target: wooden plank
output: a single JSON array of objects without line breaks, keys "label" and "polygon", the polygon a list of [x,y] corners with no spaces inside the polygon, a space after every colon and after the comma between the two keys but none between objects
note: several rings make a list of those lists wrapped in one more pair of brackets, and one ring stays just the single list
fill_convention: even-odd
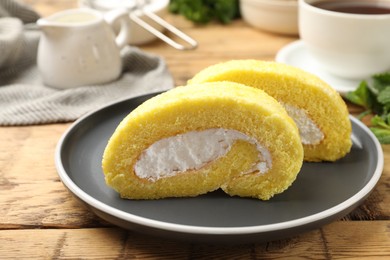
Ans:
[{"label": "wooden plank", "polygon": [[256,259],[321,259],[329,259],[328,251],[324,243],[323,234],[321,229],[317,229],[292,238],[256,245],[255,251]]},{"label": "wooden plank", "polygon": [[[276,255],[280,254],[285,255],[286,244],[291,244],[291,240],[286,240],[277,244],[273,243],[267,244],[259,244],[256,248],[253,244],[241,245],[228,245],[194,244],[186,243],[151,237],[115,228],[100,228],[98,229],[68,229],[24,230],[6,230],[0,231],[0,240],[4,242],[0,250],[0,255],[5,258],[14,257],[16,256],[21,259],[26,258],[78,258],[96,258],[107,259],[120,258],[127,259],[131,258],[144,259],[218,259],[222,258],[227,259],[252,259],[273,253]],[[307,248],[306,242],[302,242],[303,248],[299,245],[303,239],[315,237],[310,243],[321,244],[321,239],[318,235],[318,231],[312,234],[304,235],[300,238],[294,239],[294,247],[289,247],[290,255],[297,255],[302,250]]]},{"label": "wooden plank", "polygon": [[326,226],[321,229],[316,230],[291,238],[267,243],[255,244],[231,245],[193,244],[146,236],[116,228],[66,229],[10,230],[0,230],[0,240],[2,244],[0,248],[0,255],[5,258],[18,257],[19,259],[28,258],[32,259],[39,258],[70,258],[77,259],[91,258],[110,259],[114,258],[161,259],[261,259],[336,259],[340,258],[353,259],[387,259],[390,254],[390,221],[361,221],[357,222],[345,221],[339,221]]},{"label": "wooden plank", "polygon": [[4,127],[0,128],[0,142],[3,149],[0,150],[0,228],[13,228],[30,226],[33,227],[73,227],[102,225],[104,222],[100,221],[95,215],[90,212],[71,196],[60,181],[55,169],[54,160],[54,150],[58,140],[69,124],[59,125],[54,125],[22,127]]},{"label": "wooden plank", "polygon": [[59,228],[61,227],[68,228],[107,226],[108,224],[97,217],[72,196],[71,196],[60,182],[48,184],[42,183],[29,183],[26,185],[20,185],[11,192],[16,194],[9,197],[4,191],[0,191],[0,228],[4,229],[13,228],[33,228],[52,227]]},{"label": "wooden plank", "polygon": [[333,258],[337,259],[341,258],[346,259],[390,259],[390,221],[353,221],[345,222],[339,221],[341,222],[336,222],[323,228],[324,240],[328,249],[329,253]]},{"label": "wooden plank", "polygon": [[33,126],[19,127],[0,127],[0,141],[2,148],[0,151],[0,166],[1,184],[9,183],[9,190],[18,184],[25,182],[42,180],[51,181],[58,181],[59,179],[55,173],[54,158],[54,151],[57,143],[60,137],[70,124],[54,124],[50,125]]},{"label": "wooden plank", "polygon": [[130,259],[134,258],[141,259],[177,259],[186,258],[189,251],[189,245],[148,237],[120,229],[112,228],[103,228],[93,229],[56,229],[34,230],[6,230],[0,231],[0,240],[3,244],[0,248],[0,254],[1,258],[36,259],[56,259],[60,258],[83,259],[87,258],[102,259]]},{"label": "wooden plank", "polygon": [[59,229],[45,230],[34,230],[10,230],[0,231],[0,239],[2,242],[0,249],[0,256],[5,259],[13,258],[22,259],[49,259],[70,258],[74,259],[87,258],[111,259],[120,256],[123,246],[123,241],[126,236],[126,232],[116,229],[87,229],[63,230]]}]

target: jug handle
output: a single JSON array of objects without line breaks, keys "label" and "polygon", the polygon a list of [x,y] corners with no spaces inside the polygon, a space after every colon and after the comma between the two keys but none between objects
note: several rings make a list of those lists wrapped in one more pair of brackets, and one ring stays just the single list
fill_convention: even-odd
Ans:
[{"label": "jug handle", "polygon": [[128,11],[124,9],[116,9],[105,13],[104,18],[107,23],[113,28],[114,24],[116,24],[119,20],[120,22],[120,28],[119,32],[116,37],[115,42],[119,49],[121,49],[126,46],[128,42],[129,32],[129,20],[130,20]]}]

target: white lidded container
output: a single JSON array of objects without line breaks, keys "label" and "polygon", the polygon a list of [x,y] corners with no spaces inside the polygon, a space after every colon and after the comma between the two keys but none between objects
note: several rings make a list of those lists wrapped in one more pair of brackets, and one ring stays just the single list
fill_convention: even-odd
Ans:
[{"label": "white lidded container", "polygon": [[[164,20],[163,18],[167,15],[168,11],[169,0],[79,0],[80,7],[86,7],[98,10],[102,12],[106,12],[115,9],[125,9],[129,14],[129,34],[128,43],[131,45],[140,45],[148,43],[158,38],[175,48],[181,50],[187,50],[197,48],[197,42],[193,39],[176,28]],[[168,37],[163,32],[168,30],[188,44],[187,45],[183,45]]]},{"label": "white lidded container", "polygon": [[280,34],[293,35],[298,35],[298,7],[297,0],[240,0],[240,10],[243,20],[253,27],[266,31]]},{"label": "white lidded container", "polygon": [[[121,8],[129,11],[129,13],[133,11],[137,8],[137,1],[131,0],[80,0],[78,4],[82,7],[87,7],[95,9],[100,11],[105,12],[115,9]],[[148,43],[156,39],[156,36],[144,29],[135,22],[130,19],[130,23],[129,30],[130,30],[128,42],[132,45],[140,45]],[[143,7],[153,13],[161,17],[165,17],[168,11],[169,0],[151,0]],[[154,24],[150,18],[142,16],[141,18],[147,22],[154,25],[153,27],[160,32],[164,32],[164,27],[158,24]]]}]

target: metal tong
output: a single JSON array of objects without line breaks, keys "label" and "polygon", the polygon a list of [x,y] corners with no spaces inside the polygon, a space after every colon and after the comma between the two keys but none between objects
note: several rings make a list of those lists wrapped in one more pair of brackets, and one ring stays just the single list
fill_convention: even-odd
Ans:
[{"label": "metal tong", "polygon": [[[131,19],[140,26],[160,39],[176,49],[181,50],[188,50],[195,49],[199,43],[192,38],[172,25],[167,22],[163,19],[154,13],[147,10],[147,5],[149,1],[147,0],[137,0],[137,4],[135,8],[130,12],[130,19]],[[155,22],[181,39],[189,45],[185,46],[170,38],[139,17],[146,16]]]}]

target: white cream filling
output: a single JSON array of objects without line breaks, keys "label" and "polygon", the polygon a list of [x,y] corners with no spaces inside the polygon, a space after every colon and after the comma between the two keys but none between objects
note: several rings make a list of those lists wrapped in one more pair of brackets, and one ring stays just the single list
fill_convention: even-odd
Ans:
[{"label": "white cream filling", "polygon": [[162,139],[154,143],[144,151],[140,156],[134,167],[135,174],[140,178],[147,179],[151,181],[155,181],[159,179],[176,175],[187,171],[200,169],[208,163],[213,161],[223,156],[229,151],[236,140],[243,140],[256,145],[256,147],[259,152],[259,162],[255,164],[251,172],[258,171],[262,174],[267,172],[272,167],[272,159],[268,150],[260,144],[255,139],[244,134],[238,131],[220,128],[213,128],[201,131],[193,131]]},{"label": "white cream filling", "polygon": [[293,119],[297,126],[299,130],[301,141],[303,144],[310,145],[314,145],[319,143],[323,140],[324,136],[324,135],[321,130],[315,123],[315,122],[310,119],[306,113],[305,110],[298,108],[292,105],[286,104],[281,102],[290,117]]}]

